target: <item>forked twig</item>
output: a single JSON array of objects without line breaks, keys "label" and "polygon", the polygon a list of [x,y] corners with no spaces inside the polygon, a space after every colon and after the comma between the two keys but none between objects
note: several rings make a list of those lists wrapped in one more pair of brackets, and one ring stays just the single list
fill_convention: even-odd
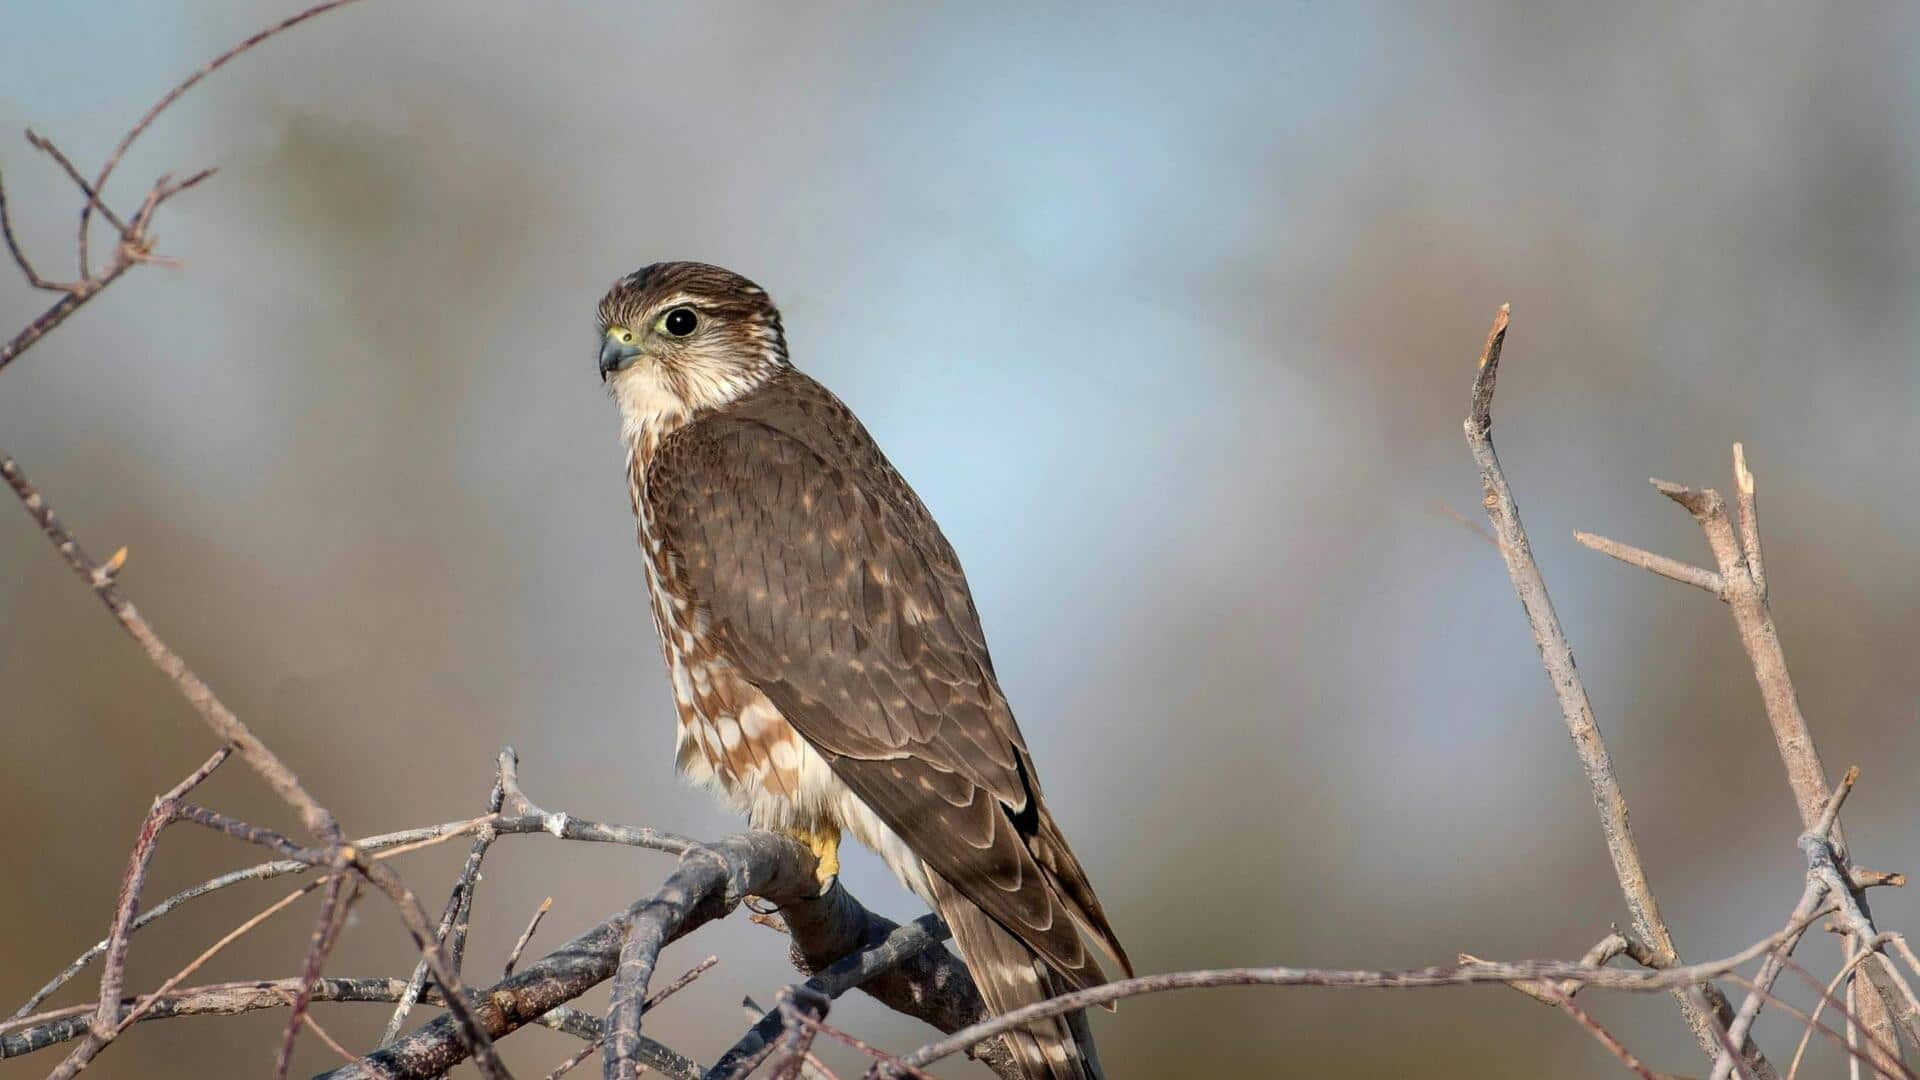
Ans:
[{"label": "forked twig", "polygon": [[[1607,848],[1638,937],[1650,948],[1658,966],[1671,967],[1680,961],[1669,930],[1662,918],[1629,822],[1627,804],[1589,698],[1534,556],[1515,501],[1493,445],[1491,412],[1499,366],[1510,319],[1510,308],[1503,305],[1496,315],[1473,380],[1465,434],[1485,489],[1483,503],[1513,584],[1524,609],[1600,817]],[[1710,1054],[1718,1051],[1718,1028],[1729,1014],[1729,1007],[1716,988],[1703,988],[1713,1015],[1699,1011],[1691,995],[1676,987],[1675,994],[1685,1019],[1701,1048]],[[1756,1047],[1745,1047],[1756,1070],[1769,1080],[1777,1074]]]}]

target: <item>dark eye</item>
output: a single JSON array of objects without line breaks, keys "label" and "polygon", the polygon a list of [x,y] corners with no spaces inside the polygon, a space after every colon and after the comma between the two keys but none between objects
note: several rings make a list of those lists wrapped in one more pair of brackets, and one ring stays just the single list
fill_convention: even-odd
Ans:
[{"label": "dark eye", "polygon": [[688,307],[677,307],[668,312],[660,323],[667,333],[675,337],[683,338],[691,335],[698,326],[699,318],[695,311]]}]

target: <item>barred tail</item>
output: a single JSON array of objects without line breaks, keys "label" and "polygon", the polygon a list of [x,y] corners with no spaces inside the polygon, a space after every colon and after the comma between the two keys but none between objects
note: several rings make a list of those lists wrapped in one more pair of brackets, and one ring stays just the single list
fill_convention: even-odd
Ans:
[{"label": "barred tail", "polygon": [[[996,1015],[1047,999],[1072,989],[1056,976],[1033,951],[930,869],[926,871],[937,910],[952,931],[953,938],[989,1010]],[[1040,1020],[1001,1036],[1027,1080],[1105,1080],[1082,1013]]]}]

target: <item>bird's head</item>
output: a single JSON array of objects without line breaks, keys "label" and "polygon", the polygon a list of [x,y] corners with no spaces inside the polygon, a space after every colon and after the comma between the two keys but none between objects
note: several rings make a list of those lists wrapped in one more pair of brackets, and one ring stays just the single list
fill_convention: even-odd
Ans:
[{"label": "bird's head", "polygon": [[675,408],[688,414],[724,405],[752,390],[789,364],[779,313],[764,290],[746,278],[719,267],[691,262],[665,262],[649,265],[617,281],[599,303],[599,369],[604,382],[623,410]]}]

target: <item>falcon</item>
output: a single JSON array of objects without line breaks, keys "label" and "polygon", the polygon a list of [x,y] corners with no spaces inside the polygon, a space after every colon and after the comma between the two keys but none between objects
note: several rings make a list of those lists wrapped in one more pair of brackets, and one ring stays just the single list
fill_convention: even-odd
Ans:
[{"label": "falcon", "polygon": [[[599,303],[599,373],[618,410],[652,611],[676,704],[676,767],[758,827],[786,832],[815,852],[823,891],[837,875],[839,838],[850,833],[944,918],[987,1006],[997,1013],[1106,981],[1088,939],[1131,975],[1131,966],[1084,872],[1045,803],[1031,753],[997,681],[978,614],[958,558],[927,509],[844,402],[790,364],[779,312],[763,289],[733,272],[697,262],[655,263],[618,280]],[[1026,1077],[1064,1080],[1101,1075],[1081,1017],[1044,1019],[1004,1037]]]}]

